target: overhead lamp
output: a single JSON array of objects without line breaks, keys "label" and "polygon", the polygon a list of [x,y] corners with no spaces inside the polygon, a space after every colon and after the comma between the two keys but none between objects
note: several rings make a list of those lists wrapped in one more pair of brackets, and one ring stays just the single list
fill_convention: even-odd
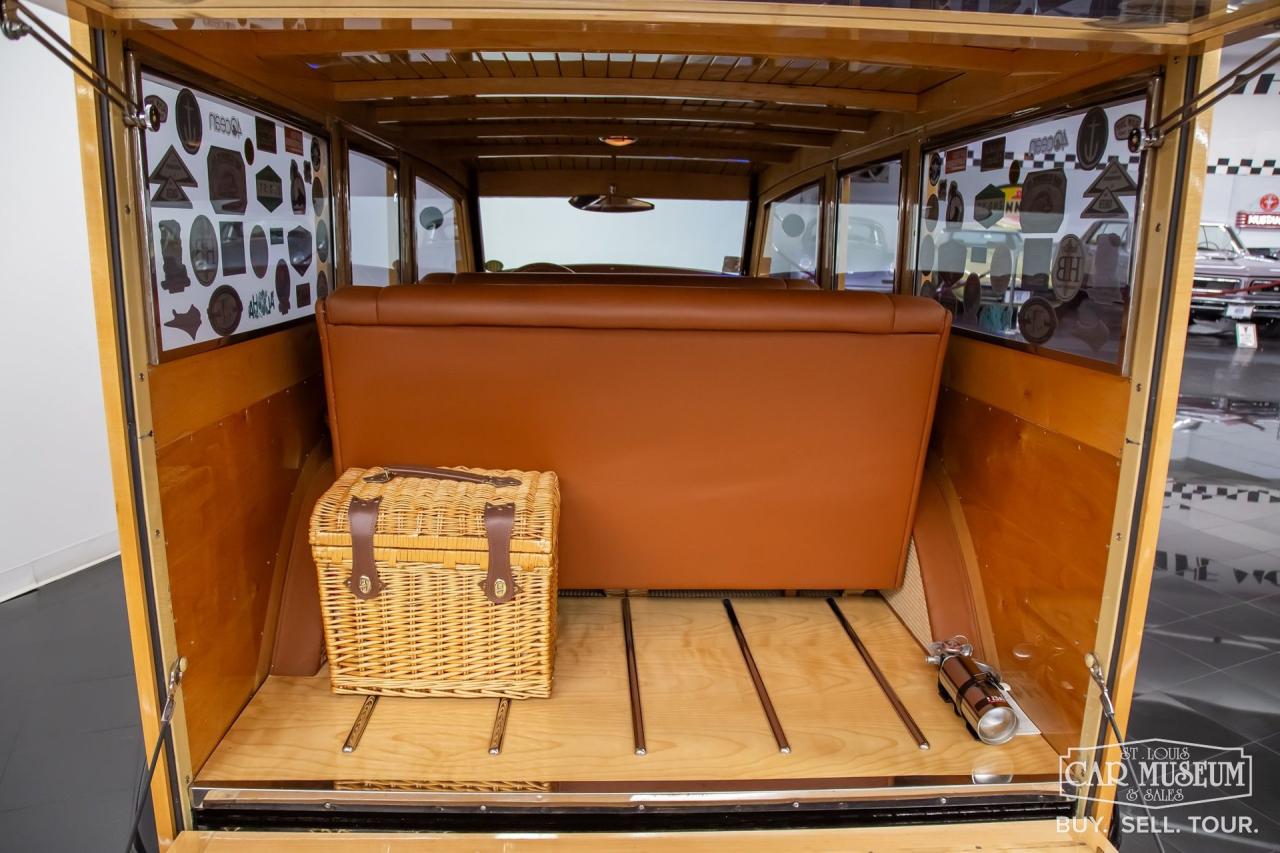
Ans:
[{"label": "overhead lamp", "polygon": [[654,209],[654,204],[647,201],[618,194],[616,186],[611,184],[606,194],[589,194],[572,196],[568,201],[574,207],[585,212],[618,213],[645,212]]},{"label": "overhead lamp", "polygon": [[629,146],[637,142],[637,138],[633,136],[621,134],[615,134],[599,137],[600,141],[612,147],[620,148]]}]

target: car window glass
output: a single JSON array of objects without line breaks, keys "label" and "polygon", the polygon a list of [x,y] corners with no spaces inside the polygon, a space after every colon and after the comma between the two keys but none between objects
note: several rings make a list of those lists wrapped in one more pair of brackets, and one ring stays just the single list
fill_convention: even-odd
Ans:
[{"label": "car window glass", "polygon": [[760,274],[782,278],[800,278],[812,281],[817,281],[821,210],[821,191],[818,182],[801,188],[770,203],[766,208],[767,221],[760,265]]},{"label": "car window glass", "polygon": [[901,176],[901,160],[893,160],[857,169],[840,176],[838,196],[836,250],[836,288],[843,290],[874,290],[888,292],[893,291],[898,241]]}]

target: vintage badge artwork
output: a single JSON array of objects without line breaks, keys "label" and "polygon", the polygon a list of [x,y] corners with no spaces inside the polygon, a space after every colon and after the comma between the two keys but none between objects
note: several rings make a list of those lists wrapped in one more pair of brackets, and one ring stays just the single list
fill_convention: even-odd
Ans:
[{"label": "vintage badge artwork", "polygon": [[936,185],[942,175],[943,163],[942,155],[936,152],[930,157],[928,172],[930,185]]},{"label": "vintage badge artwork", "polygon": [[1084,283],[1086,261],[1084,245],[1077,235],[1069,234],[1060,239],[1052,270],[1052,287],[1055,298],[1064,303],[1070,301],[1080,290]]},{"label": "vintage badge artwork", "polygon": [[244,157],[246,162],[249,166],[253,165],[255,158],[255,151],[252,139],[246,137],[244,145]]},{"label": "vintage badge artwork", "polygon": [[306,187],[300,170],[295,160],[290,162],[290,191],[291,209],[294,214],[302,214],[306,212]]},{"label": "vintage badge artwork", "polygon": [[987,140],[982,143],[980,159],[980,170],[984,172],[999,170],[1004,167],[1006,155],[1006,137],[1003,136]]},{"label": "vintage badge artwork", "polygon": [[210,322],[211,327],[219,336],[226,337],[234,333],[239,326],[243,312],[243,303],[235,288],[228,285],[221,285],[212,292],[206,313]]},{"label": "vintage badge artwork", "polygon": [[316,253],[318,260],[322,263],[327,263],[329,258],[329,234],[327,225],[324,220],[318,220],[317,225],[316,238],[315,242],[316,246]]},{"label": "vintage badge artwork", "polygon": [[984,228],[988,229],[995,225],[1004,217],[1005,209],[1005,190],[988,183],[975,197],[973,207],[973,219]]},{"label": "vintage badge artwork", "polygon": [[277,153],[276,129],[275,121],[262,117],[255,117],[255,132],[254,136],[258,150],[264,153]]},{"label": "vintage badge artwork", "polygon": [[169,293],[180,293],[190,285],[191,281],[182,257],[181,224],[175,220],[161,220],[158,224],[161,236],[161,253],[162,277],[159,284],[162,289]]},{"label": "vintage badge artwork", "polygon": [[1089,170],[1096,168],[1101,162],[1105,155],[1111,129],[1105,110],[1100,107],[1094,107],[1086,112],[1078,129],[1076,141],[1076,162],[1079,167]]},{"label": "vintage badge artwork", "polygon": [[286,126],[284,127],[285,145],[285,150],[287,154],[303,155],[303,135],[300,130]]},{"label": "vintage badge artwork", "polygon": [[1127,141],[1134,132],[1140,130],[1142,123],[1141,117],[1135,114],[1127,114],[1115,120],[1113,136],[1116,141]]},{"label": "vintage badge artwork", "polygon": [[207,162],[209,186],[209,197],[215,212],[219,214],[243,214],[247,207],[246,168],[240,152],[212,145],[207,156]]},{"label": "vintage badge artwork", "polygon": [[1119,162],[1112,159],[1082,195],[1092,200],[1080,214],[1081,219],[1127,219],[1130,213],[1121,200],[1120,196],[1133,196],[1137,194],[1137,184]]},{"label": "vintage badge artwork", "polygon": [[327,297],[329,291],[327,274],[322,270],[317,274],[316,291],[316,299],[319,300]]},{"label": "vintage badge artwork", "polygon": [[994,248],[991,259],[989,275],[992,291],[998,297],[1002,297],[1010,285],[1013,271],[1012,254],[1009,248],[1003,244]]},{"label": "vintage badge artwork", "polygon": [[183,188],[196,188],[198,183],[174,147],[170,146],[148,178],[148,184],[160,184],[151,200],[151,206],[156,207],[181,208],[191,208],[193,204]]},{"label": "vintage badge artwork", "polygon": [[311,287],[310,283],[304,282],[295,286],[295,303],[298,308],[302,308],[310,306],[312,300]]},{"label": "vintage badge artwork", "polygon": [[1008,175],[1010,185],[1017,185],[1021,176],[1022,166],[1021,161],[1015,159],[1010,163]]},{"label": "vintage badge artwork", "polygon": [[964,282],[963,305],[966,316],[976,316],[981,303],[981,285],[979,276],[975,273],[969,273]]},{"label": "vintage badge artwork", "polygon": [[250,297],[247,310],[248,315],[251,320],[258,320],[269,316],[275,312],[276,306],[276,299],[274,293],[266,289],[261,289]]},{"label": "vintage badge artwork", "polygon": [[1055,308],[1047,299],[1039,296],[1033,296],[1020,306],[1017,322],[1019,331],[1026,342],[1037,345],[1044,344],[1052,338],[1058,327],[1058,320]]},{"label": "vintage badge artwork", "polygon": [[164,326],[182,331],[189,335],[191,339],[195,340],[199,329],[203,322],[198,308],[192,304],[184,313],[179,313],[175,309],[171,309],[172,318],[164,323]]},{"label": "vintage badge artwork", "polygon": [[222,272],[224,276],[244,274],[246,270],[246,254],[244,242],[243,223],[239,221],[224,221],[219,223],[220,241],[222,264]]},{"label": "vintage badge artwork", "polygon": [[946,222],[945,229],[949,231],[959,229],[963,222],[965,211],[965,201],[960,191],[958,182],[952,182],[947,198],[945,218]]},{"label": "vintage badge artwork", "polygon": [[318,217],[323,214],[325,199],[325,195],[324,188],[318,176],[312,181],[312,202],[314,214]]},{"label": "vintage badge artwork", "polygon": [[313,246],[311,232],[300,226],[291,230],[288,235],[288,246],[290,263],[299,276],[304,275],[312,264]]},{"label": "vintage badge artwork", "polygon": [[931,231],[936,227],[940,214],[940,204],[938,195],[934,194],[929,196],[925,206],[924,217],[926,228]]},{"label": "vintage badge artwork", "polygon": [[271,245],[284,245],[284,233],[283,228],[277,227],[272,227],[270,230],[270,241]]},{"label": "vintage badge artwork", "polygon": [[174,107],[174,119],[177,132],[181,145],[188,154],[197,154],[201,147],[203,131],[203,115],[196,98],[190,89],[184,88],[178,93]]},{"label": "vintage badge artwork", "polygon": [[1055,234],[1061,226],[1066,208],[1067,179],[1065,171],[1060,169],[1046,169],[1028,173],[1023,183],[1020,216],[1022,232],[1032,234]]},{"label": "vintage badge artwork", "polygon": [[303,161],[303,169],[302,171],[304,183],[311,183],[312,179],[312,169],[309,161]]},{"label": "vintage badge artwork", "polygon": [[318,171],[322,165],[321,152],[321,147],[318,139],[313,136],[311,140],[310,151],[310,161],[313,168]]},{"label": "vintage badge artwork", "polygon": [[192,225],[189,240],[189,253],[193,271],[198,281],[205,286],[209,286],[217,276],[219,255],[218,236],[212,223],[208,217],[201,215],[196,218]]},{"label": "vintage badge artwork", "polygon": [[280,177],[272,167],[266,166],[257,172],[255,176],[255,191],[258,202],[267,210],[273,212],[283,203],[283,185]]},{"label": "vintage badge artwork", "polygon": [[260,225],[255,225],[251,232],[249,244],[249,252],[250,264],[256,277],[261,278],[267,274],[269,261],[269,246],[266,233]]},{"label": "vintage badge artwork", "polygon": [[290,289],[291,283],[288,267],[282,259],[276,266],[275,275],[275,294],[282,314],[288,314],[291,308],[290,299]]}]

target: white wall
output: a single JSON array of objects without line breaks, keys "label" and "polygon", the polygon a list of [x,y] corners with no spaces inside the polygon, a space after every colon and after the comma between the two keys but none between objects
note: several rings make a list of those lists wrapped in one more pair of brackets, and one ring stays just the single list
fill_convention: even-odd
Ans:
[{"label": "white wall", "polygon": [[[0,456],[4,481],[0,491],[0,601],[115,554],[118,549],[91,291],[73,81],[70,71],[28,38],[0,45],[0,114],[8,118],[0,140],[0,163],[5,164],[0,192],[0,291],[4,292],[0,319]],[[46,12],[45,18],[67,37],[66,19]]]}]

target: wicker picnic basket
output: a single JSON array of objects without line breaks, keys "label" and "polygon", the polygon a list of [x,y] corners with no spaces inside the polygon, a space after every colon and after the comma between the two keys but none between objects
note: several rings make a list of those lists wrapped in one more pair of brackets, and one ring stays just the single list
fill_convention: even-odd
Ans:
[{"label": "wicker picnic basket", "polygon": [[331,682],[334,692],[421,697],[545,697],[550,696],[556,616],[556,535],[559,505],[558,481],[554,473],[471,469],[351,468],[319,500],[311,517],[310,538],[317,569]]}]

